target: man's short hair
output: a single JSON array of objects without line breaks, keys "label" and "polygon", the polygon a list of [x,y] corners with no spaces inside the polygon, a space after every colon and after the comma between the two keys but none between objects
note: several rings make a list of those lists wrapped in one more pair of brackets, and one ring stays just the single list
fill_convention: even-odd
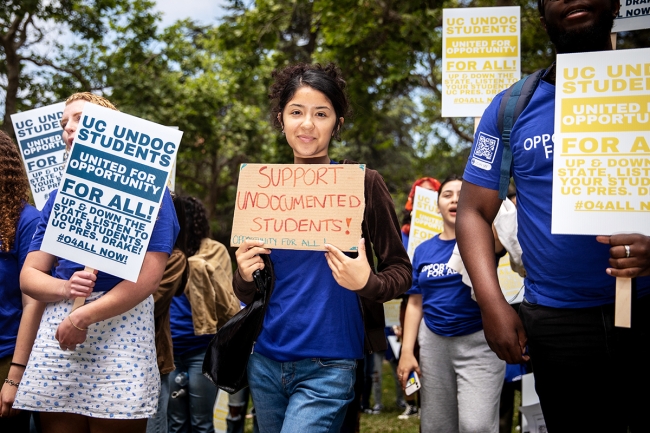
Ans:
[{"label": "man's short hair", "polygon": [[102,96],[93,94],[89,92],[79,92],[74,94],[67,98],[65,102],[66,106],[73,102],[78,100],[82,100],[114,110],[119,111],[111,102]]}]

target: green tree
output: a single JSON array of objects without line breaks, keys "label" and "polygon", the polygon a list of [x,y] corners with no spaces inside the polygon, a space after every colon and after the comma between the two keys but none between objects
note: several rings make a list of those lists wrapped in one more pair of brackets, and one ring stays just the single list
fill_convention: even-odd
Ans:
[{"label": "green tree", "polygon": [[[520,5],[522,24],[521,43],[522,71],[525,75],[551,63],[554,52],[540,23],[535,0],[259,0],[252,3],[233,0],[225,16],[217,25],[201,26],[186,19],[158,32],[151,0],[63,0],[55,2],[28,0],[6,0],[0,15],[0,81],[5,91],[5,115],[3,128],[10,131],[12,113],[59,100],[78,90],[102,91],[124,112],[184,130],[177,166],[177,189],[200,198],[209,210],[214,236],[228,245],[240,163],[247,162],[287,162],[292,160],[290,146],[271,128],[267,95],[273,70],[293,62],[337,62],[346,78],[353,111],[346,120],[342,142],[334,142],[330,153],[337,159],[345,157],[361,161],[382,173],[397,204],[401,208],[413,180],[424,175],[440,178],[451,172],[462,173],[474,132],[474,118],[441,118],[442,8]],[[646,47],[648,30],[619,34],[617,48]],[[51,43],[47,56],[36,53],[33,46],[46,40],[48,28],[61,37]]]},{"label": "green tree", "polygon": [[[150,11],[154,2],[146,0],[64,0],[56,1],[34,0],[5,0],[0,11],[0,80],[4,94],[4,116],[1,128],[13,135],[13,128],[9,115],[52,102],[70,93],[73,89],[86,90],[99,90],[104,88],[104,77],[96,66],[97,54],[105,52],[112,39],[123,42],[128,36],[133,44],[147,44],[156,33],[155,21],[157,16]],[[84,44],[71,44],[70,40],[83,40]]]},{"label": "green tree", "polygon": [[110,97],[122,111],[162,124],[179,127],[184,133],[177,161],[176,177],[177,191],[199,197],[208,209],[214,237],[227,245],[233,216],[239,167],[242,162],[275,161],[275,137],[268,122],[266,92],[272,68],[267,62],[241,50],[230,50],[224,46],[220,27],[200,26],[188,20],[178,22],[161,33],[157,44],[141,51],[139,46],[125,46],[111,54],[106,83],[111,90]]}]

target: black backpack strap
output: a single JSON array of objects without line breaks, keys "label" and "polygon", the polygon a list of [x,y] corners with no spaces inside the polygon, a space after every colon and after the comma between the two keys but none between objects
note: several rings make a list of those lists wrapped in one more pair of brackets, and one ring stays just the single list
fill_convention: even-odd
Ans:
[{"label": "black backpack strap", "polygon": [[513,126],[521,113],[529,103],[541,77],[546,73],[546,69],[540,69],[534,73],[521,79],[516,83],[506,90],[500,103],[497,121],[497,125],[500,132],[504,146],[502,154],[500,170],[499,191],[499,197],[502,201],[506,199],[508,187],[510,182],[512,161],[512,153],[510,143],[510,136]]}]

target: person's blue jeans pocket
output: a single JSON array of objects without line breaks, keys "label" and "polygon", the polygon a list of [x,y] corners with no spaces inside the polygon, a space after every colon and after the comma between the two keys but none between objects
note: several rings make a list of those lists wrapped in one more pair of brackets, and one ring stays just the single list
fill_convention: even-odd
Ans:
[{"label": "person's blue jeans pocket", "polygon": [[338,432],[344,419],[348,403],[353,399],[356,374],[356,359],[346,359],[311,358],[294,362],[276,362],[257,353],[252,353],[248,366],[248,380],[261,433],[292,432],[328,433]]}]

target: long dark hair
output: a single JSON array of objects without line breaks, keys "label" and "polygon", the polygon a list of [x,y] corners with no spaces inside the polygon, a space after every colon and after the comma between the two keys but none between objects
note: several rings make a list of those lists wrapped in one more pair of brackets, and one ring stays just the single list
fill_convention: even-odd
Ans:
[{"label": "long dark hair", "polygon": [[187,228],[185,212],[184,206],[183,202],[180,197],[174,194],[172,198],[178,221],[180,228],[174,247],[180,250],[188,257],[187,240]]},{"label": "long dark hair", "polygon": [[270,89],[269,96],[272,102],[271,115],[272,124],[278,129],[282,129],[282,122],[278,119],[287,104],[293,97],[300,87],[307,86],[321,92],[330,100],[336,114],[336,122],[334,128],[334,137],[340,141],[340,117],[345,118],[350,109],[348,98],[345,91],[346,83],[342,76],[340,69],[333,62],[327,65],[299,63],[273,72],[272,76],[274,81]]},{"label": "long dark hair", "polygon": [[0,250],[7,252],[12,249],[15,238],[17,223],[23,209],[29,198],[29,182],[17,147],[8,135],[4,132],[0,130],[0,244]]},{"label": "long dark hair", "polygon": [[199,249],[202,240],[210,236],[210,227],[206,209],[202,203],[195,197],[180,197],[185,212],[186,228],[186,233],[187,251],[188,257],[195,255]]}]

